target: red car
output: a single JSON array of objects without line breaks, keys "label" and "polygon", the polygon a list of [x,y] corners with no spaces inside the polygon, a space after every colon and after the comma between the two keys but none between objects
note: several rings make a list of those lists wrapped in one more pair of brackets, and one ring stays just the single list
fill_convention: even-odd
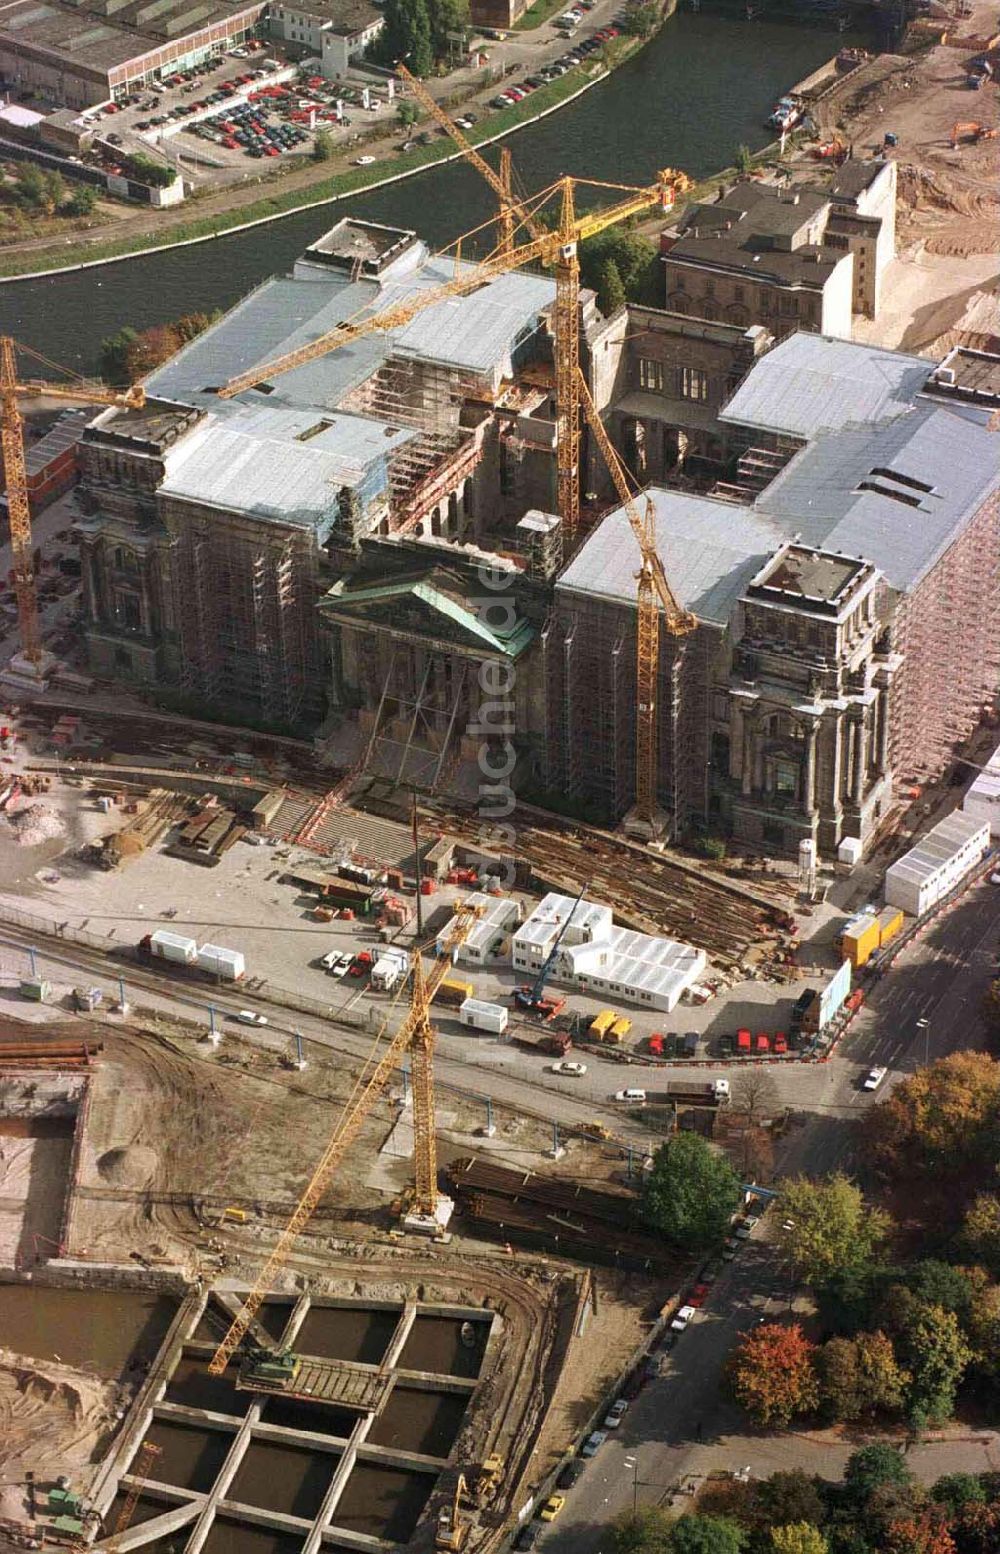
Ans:
[{"label": "red car", "polygon": [[767,1033],[759,1032],[756,1037],[755,1049],[757,1053],[767,1053],[770,1049],[770,1038]]},{"label": "red car", "polygon": [[352,961],[348,972],[349,976],[359,978],[365,974],[370,968],[372,963],[372,954],[364,949],[356,955]]},{"label": "red car", "polygon": [[710,1287],[707,1283],[698,1282],[687,1296],[686,1303],[697,1308],[702,1307],[710,1292]]}]

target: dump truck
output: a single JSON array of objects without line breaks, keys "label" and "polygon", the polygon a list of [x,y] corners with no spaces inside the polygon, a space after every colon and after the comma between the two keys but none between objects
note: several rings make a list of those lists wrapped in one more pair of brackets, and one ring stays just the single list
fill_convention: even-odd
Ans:
[{"label": "dump truck", "polygon": [[727,1106],[730,1101],[730,1086],[728,1079],[700,1080],[684,1080],[668,1082],[666,1086],[666,1095],[670,1101],[693,1106]]}]

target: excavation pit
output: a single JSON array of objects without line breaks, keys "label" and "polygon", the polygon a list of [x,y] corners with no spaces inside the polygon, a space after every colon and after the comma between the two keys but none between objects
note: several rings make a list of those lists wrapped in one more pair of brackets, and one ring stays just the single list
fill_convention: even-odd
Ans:
[{"label": "excavation pit", "polygon": [[295,1339],[295,1349],[304,1354],[375,1365],[382,1362],[398,1325],[401,1309],[379,1310],[335,1306],[317,1305],[310,1309]]},{"label": "excavation pit", "polygon": [[249,1505],[261,1506],[265,1511],[281,1511],[287,1516],[303,1516],[310,1522],[317,1515],[340,1458],[333,1452],[305,1451],[296,1446],[277,1446],[271,1441],[253,1441],[248,1448],[236,1476],[226,1492],[226,1499]]},{"label": "excavation pit", "polygon": [[245,1416],[250,1400],[248,1394],[237,1392],[235,1387],[236,1365],[229,1366],[223,1376],[216,1377],[208,1371],[205,1359],[202,1355],[185,1353],[172,1375],[165,1394],[165,1401],[196,1409],[205,1410],[241,1418]]},{"label": "excavation pit", "polygon": [[489,1331],[489,1323],[481,1321],[471,1322],[448,1317],[419,1315],[415,1319],[399,1360],[400,1368],[473,1379],[478,1376]]},{"label": "excavation pit", "polygon": [[232,1445],[233,1437],[229,1432],[197,1428],[156,1419],[145,1438],[160,1449],[161,1454],[156,1460],[154,1474],[159,1482],[205,1494],[211,1489]]},{"label": "excavation pit", "polygon": [[167,1296],[109,1290],[48,1288],[33,1283],[0,1285],[0,1331],[4,1348],[40,1361],[54,1361],[117,1381],[124,1381],[130,1369],[143,1367],[153,1359],[177,1310],[177,1302]]},{"label": "excavation pit", "polygon": [[204,1554],[301,1554],[303,1543],[302,1535],[286,1535],[255,1527],[229,1517],[217,1517],[203,1546]]},{"label": "excavation pit", "polygon": [[333,1527],[405,1544],[410,1538],[435,1483],[434,1474],[419,1474],[360,1462],[350,1475],[332,1519]]},{"label": "excavation pit", "polygon": [[369,1443],[446,1459],[456,1439],[467,1409],[469,1400],[467,1394],[444,1393],[412,1389],[398,1382],[368,1435]]},{"label": "excavation pit", "polygon": [[268,1398],[262,1407],[261,1420],[266,1424],[343,1439],[349,1438],[357,1422],[357,1416],[351,1412],[286,1398]]}]

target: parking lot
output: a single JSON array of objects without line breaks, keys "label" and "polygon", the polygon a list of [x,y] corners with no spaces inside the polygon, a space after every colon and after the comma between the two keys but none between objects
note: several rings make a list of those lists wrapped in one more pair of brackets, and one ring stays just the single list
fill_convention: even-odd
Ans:
[{"label": "parking lot", "polygon": [[[331,165],[372,165],[392,150],[399,154],[448,136],[437,126],[408,129],[397,122],[395,109],[406,88],[360,65],[343,80],[329,80],[316,73],[316,61],[290,59],[279,43],[253,40],[222,57],[179,71],[87,115],[95,130],[95,157],[107,171],[125,173],[128,154],[152,154],[177,167],[194,188],[222,185],[313,154],[317,133],[329,136],[334,157]],[[458,124],[468,131],[577,68],[622,33],[632,0],[612,16],[608,5],[597,0],[581,0],[577,7],[534,31],[487,42],[488,68],[462,67],[441,83],[447,95],[469,91],[468,102],[455,112]],[[510,82],[497,92],[482,84],[491,78]],[[603,25],[588,12],[608,13]]]}]

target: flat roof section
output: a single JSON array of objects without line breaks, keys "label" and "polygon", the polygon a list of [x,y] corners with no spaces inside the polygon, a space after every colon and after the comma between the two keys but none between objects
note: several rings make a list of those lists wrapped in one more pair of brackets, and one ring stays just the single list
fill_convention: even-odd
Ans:
[{"label": "flat roof section", "polygon": [[984,831],[989,836],[989,822],[958,812],[954,812],[932,828],[901,858],[891,865],[886,875],[901,879],[922,881],[934,876],[942,866],[964,846]]},{"label": "flat roof section", "polygon": [[[643,496],[654,503],[656,542],[671,588],[681,604],[703,622],[726,625],[738,599],[769,557],[781,547],[787,536],[770,518],[746,506],[652,487]],[[640,550],[624,508],[607,515],[561,575],[557,588],[636,605]]]},{"label": "flat roof section", "polygon": [[161,0],[154,6],[146,0],[132,0],[119,8],[101,7],[98,1],[90,8],[56,0],[14,0],[0,11],[0,48],[6,38],[10,46],[31,53],[67,56],[67,66],[77,74],[82,68],[104,73],[192,33],[250,11],[260,13],[263,3],[249,5],[218,0]]},{"label": "flat roof section", "polygon": [[863,562],[847,557],[791,544],[774,562],[772,566],[756,579],[751,591],[759,589],[780,592],[794,599],[832,604],[837,602],[865,568]]}]

